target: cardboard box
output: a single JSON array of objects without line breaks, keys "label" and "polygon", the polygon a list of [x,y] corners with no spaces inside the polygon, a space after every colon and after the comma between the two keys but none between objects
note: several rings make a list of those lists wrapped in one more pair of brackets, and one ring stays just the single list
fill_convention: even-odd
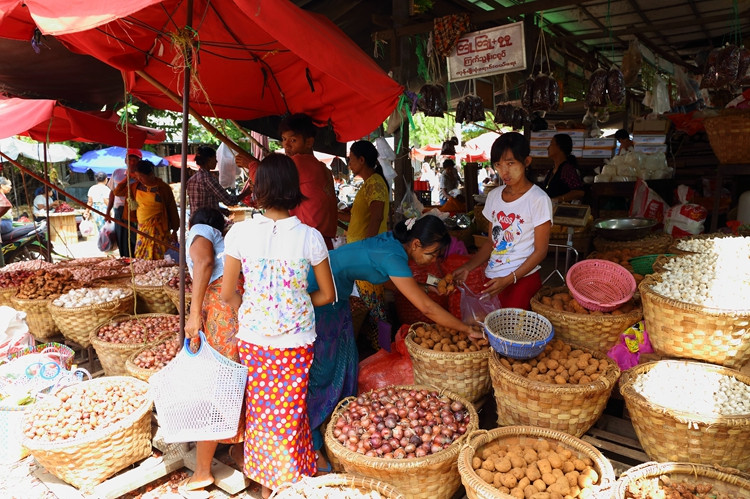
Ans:
[{"label": "cardboard box", "polygon": [[584,149],[593,148],[615,148],[615,140],[612,138],[586,138],[584,141]]},{"label": "cardboard box", "polygon": [[572,150],[571,154],[576,157],[581,157],[583,153],[583,148],[578,148],[574,147]]},{"label": "cardboard box", "polygon": [[529,141],[531,149],[532,148],[537,148],[541,149],[541,148],[545,149],[549,146],[550,142],[551,139],[532,139]]},{"label": "cardboard box", "polygon": [[659,134],[666,134],[671,124],[669,120],[661,118],[655,119],[649,119],[639,118],[634,122],[633,134],[637,134],[640,132]]},{"label": "cardboard box", "polygon": [[635,144],[634,149],[635,151],[647,154],[666,153],[667,151],[667,144],[650,144],[646,145],[640,144]]},{"label": "cardboard box", "polygon": [[548,157],[548,153],[546,148],[544,149],[536,148],[532,148],[530,151],[530,156],[533,158],[546,158]]},{"label": "cardboard box", "polygon": [[570,138],[577,139],[584,139],[585,131],[584,129],[559,129],[558,128],[557,133],[563,133],[567,134],[572,137]]},{"label": "cardboard box", "polygon": [[591,148],[588,149],[583,149],[581,157],[586,158],[611,158],[614,153],[614,148],[596,148],[598,149]]},{"label": "cardboard box", "polygon": [[547,129],[549,130],[537,131],[532,131],[530,134],[530,140],[546,139],[548,142],[555,134],[559,133],[553,129]]},{"label": "cardboard box", "polygon": [[664,144],[666,141],[666,135],[662,134],[644,134],[641,133],[633,135],[633,142],[636,144]]}]

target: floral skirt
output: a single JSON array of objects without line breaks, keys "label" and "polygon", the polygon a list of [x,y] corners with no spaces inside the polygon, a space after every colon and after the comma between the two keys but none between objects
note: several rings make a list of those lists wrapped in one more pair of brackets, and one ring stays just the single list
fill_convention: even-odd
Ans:
[{"label": "floral skirt", "polygon": [[142,223],[138,222],[138,230],[150,235],[153,239],[144,237],[140,234],[137,235],[134,256],[136,258],[151,260],[159,260],[164,258],[170,236],[166,221],[162,220],[161,217],[156,216]]},{"label": "floral skirt", "polygon": [[[381,323],[387,323],[388,321],[384,306],[385,300],[384,285],[380,284],[375,284],[365,281],[355,281],[360,298],[364,301],[368,308],[370,317],[373,319],[373,323],[377,326]],[[380,348],[377,336],[377,327],[374,329],[370,329],[368,338],[371,344],[376,350]]]},{"label": "floral skirt", "polygon": [[246,423],[244,449],[244,472],[247,477],[271,489],[275,489],[287,482],[296,482],[304,476],[313,476],[317,471],[307,411],[307,396],[309,373],[314,354],[313,344],[295,348],[267,348],[238,340],[238,346],[240,361],[248,367],[248,380],[246,392]]}]

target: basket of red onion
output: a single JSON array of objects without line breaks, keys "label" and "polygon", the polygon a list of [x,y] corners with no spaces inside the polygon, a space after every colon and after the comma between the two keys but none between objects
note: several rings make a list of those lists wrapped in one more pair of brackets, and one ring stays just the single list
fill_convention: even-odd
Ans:
[{"label": "basket of red onion", "polygon": [[344,471],[389,483],[408,497],[419,498],[451,497],[459,489],[461,482],[457,467],[458,454],[466,436],[478,427],[478,416],[472,404],[460,396],[444,390],[439,391],[433,387],[415,385],[411,386],[392,386],[345,399],[336,407],[326,430],[325,441],[328,455],[332,463],[341,467]]}]

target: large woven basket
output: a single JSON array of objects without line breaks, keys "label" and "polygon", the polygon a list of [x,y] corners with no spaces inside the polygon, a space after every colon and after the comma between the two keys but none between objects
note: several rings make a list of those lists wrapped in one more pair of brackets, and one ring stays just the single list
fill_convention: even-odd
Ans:
[{"label": "large woven basket", "polygon": [[666,253],[672,242],[672,237],[665,233],[658,233],[650,234],[643,238],[630,241],[614,241],[599,237],[594,237],[594,246],[596,251],[603,252],[621,249],[628,249],[640,252],[644,254]]},{"label": "large woven basket", "polygon": [[316,477],[304,477],[296,483],[287,483],[283,485],[272,494],[271,499],[297,499],[303,497],[309,497],[308,493],[322,493],[321,489],[329,487],[344,494],[346,490],[358,491],[364,494],[376,492],[384,499],[407,499],[395,487],[383,482],[369,478],[346,474],[330,474]]},{"label": "large woven basket", "polygon": [[750,132],[750,111],[736,111],[731,113],[705,119],[704,124],[712,149],[720,163],[728,164],[745,163],[750,155],[750,143],[746,140]]},{"label": "large woven basket", "polygon": [[739,369],[750,359],[750,309],[740,310],[722,310],[686,303],[662,296],[652,290],[652,286],[661,278],[657,275],[650,275],[645,278],[639,286],[648,333],[652,347],[657,353],[667,356],[699,360]]},{"label": "large woven basket", "polygon": [[544,287],[531,299],[531,309],[547,318],[553,326],[555,331],[555,337],[569,343],[575,344],[595,351],[606,352],[619,341],[620,336],[627,328],[641,320],[643,316],[643,309],[638,307],[629,312],[618,315],[607,314],[599,315],[582,314],[556,309],[549,305],[542,304],[541,298],[568,291],[565,286],[553,288]]},{"label": "large woven basket", "polygon": [[[180,300],[179,289],[176,289],[166,284],[163,285],[163,290],[166,295],[170,300],[174,306],[175,310],[179,310],[179,304]],[[186,313],[188,313],[190,309],[191,299],[191,293],[185,292],[185,303]]]},{"label": "large woven basket", "polygon": [[14,296],[11,299],[12,307],[26,313],[26,321],[29,328],[29,332],[39,341],[45,341],[51,338],[58,336],[61,332],[49,310],[48,306],[57,295],[44,299],[21,299]]},{"label": "large woven basket", "polygon": [[19,287],[8,287],[4,288],[0,288],[0,306],[7,306],[14,307],[11,300],[14,295],[19,291]]},{"label": "large woven basket", "polygon": [[624,267],[616,263],[600,259],[587,259],[574,264],[566,274],[566,283],[573,297],[580,305],[589,310],[609,312],[618,308],[632,298],[637,286],[633,275]]},{"label": "large woven basket", "polygon": [[430,350],[419,345],[413,341],[415,328],[426,323],[416,323],[411,326],[410,331],[405,340],[406,347],[412,360],[415,384],[434,386],[441,389],[448,389],[471,401],[475,402],[491,390],[491,381],[488,364],[490,348],[473,352],[446,352]]},{"label": "large woven basket", "polygon": [[703,483],[712,485],[711,493],[728,495],[734,497],[750,497],[750,475],[742,474],[733,469],[692,463],[667,462],[663,463],[648,462],[631,468],[621,475],[615,486],[613,499],[625,499],[629,484],[640,480],[667,477],[673,482]]},{"label": "large woven basket", "polygon": [[158,372],[158,369],[145,369],[140,367],[134,363],[135,358],[141,353],[150,348],[153,348],[161,344],[172,340],[173,336],[169,334],[166,334],[156,341],[140,348],[129,356],[125,362],[125,369],[128,375],[129,375],[144,381],[149,381],[150,377],[155,373]]},{"label": "large woven basket", "polygon": [[[338,442],[333,435],[333,429],[338,418],[345,408],[355,397],[351,397],[341,401],[334,411],[325,433],[325,442],[329,457],[347,472],[386,482],[394,486],[408,498],[423,499],[451,498],[460,486],[460,478],[456,465],[459,451],[468,434],[478,428],[478,416],[472,404],[466,399],[448,391],[440,391],[443,395],[463,403],[469,412],[470,418],[466,433],[447,448],[435,454],[419,458],[393,460],[376,457],[369,457],[349,450]],[[410,386],[394,386],[395,389],[425,389],[434,390],[434,387],[414,385]]]},{"label": "large woven basket", "polygon": [[[38,463],[55,476],[80,489],[89,490],[118,471],[150,455],[152,450],[151,441],[151,410],[153,403],[149,398],[142,407],[127,417],[116,423],[79,439],[56,442],[40,442],[25,438],[24,443]],[[107,383],[112,384],[129,383],[147,390],[147,384],[131,377],[106,377],[89,381],[63,389],[60,393],[70,390],[75,390],[83,384],[90,383]],[[37,404],[62,404],[58,398],[51,397]],[[28,417],[33,417],[34,411],[27,412]]]},{"label": "large woven basket", "polygon": [[593,462],[593,467],[600,477],[598,483],[594,489],[595,497],[609,497],[602,492],[614,486],[615,476],[611,463],[597,449],[585,442],[560,431],[530,426],[508,426],[489,431],[479,430],[470,435],[460,453],[458,461],[458,468],[468,499],[516,499],[512,495],[503,493],[480,478],[476,473],[472,465],[472,461],[475,455],[484,445],[494,442],[528,445],[540,440],[547,440],[557,445],[561,445],[580,458],[589,457]]},{"label": "large woven basket", "polygon": [[[610,360],[607,369],[593,382],[586,384],[572,384],[560,385],[534,381],[515,373],[500,362],[500,356],[494,352],[489,358],[489,365],[494,391],[498,416],[497,422],[499,426],[518,425],[529,425],[558,430],[580,438],[600,417],[614,387],[620,376],[620,371],[616,364]],[[598,360],[607,359],[606,355],[597,351],[575,346]]]},{"label": "large woven basket", "polygon": [[689,364],[707,371],[731,376],[746,384],[750,384],[750,377],[739,372],[719,366],[680,360],[664,360],[637,365],[624,373],[620,382],[620,389],[631,417],[635,431],[644,450],[649,457],[657,461],[680,461],[704,464],[715,464],[737,468],[746,471],[750,470],[750,414],[720,417],[674,410],[665,406],[654,404],[635,391],[633,385],[639,375],[646,373],[658,364],[674,365]]},{"label": "large woven basket", "polygon": [[85,348],[91,345],[89,338],[92,330],[103,322],[117,315],[133,311],[134,301],[134,295],[132,289],[125,288],[126,296],[109,302],[82,307],[70,308],[59,307],[49,301],[48,308],[63,336]]},{"label": "large woven basket", "polygon": [[177,307],[165,291],[163,285],[157,286],[144,286],[134,285],[136,296],[136,304],[138,313],[146,313],[173,314],[177,313]]},{"label": "large woven basket", "polygon": [[141,350],[146,347],[154,346],[164,338],[177,333],[177,331],[166,331],[155,340],[150,342],[128,343],[114,343],[105,341],[98,338],[98,331],[104,326],[116,322],[121,322],[127,320],[148,317],[168,316],[169,314],[151,313],[153,314],[142,314],[136,315],[122,314],[117,315],[106,320],[95,326],[90,332],[89,341],[94,348],[104,371],[107,376],[128,375],[129,373],[126,367],[126,361],[132,354]]}]

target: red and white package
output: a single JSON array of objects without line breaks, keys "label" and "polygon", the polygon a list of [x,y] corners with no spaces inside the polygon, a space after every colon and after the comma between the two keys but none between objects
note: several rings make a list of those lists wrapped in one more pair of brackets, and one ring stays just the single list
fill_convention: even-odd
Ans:
[{"label": "red and white package", "polygon": [[629,217],[641,217],[656,220],[661,224],[664,220],[665,212],[667,208],[666,202],[654,191],[648,187],[647,183],[641,179],[637,179],[635,186],[633,198],[630,206],[629,213]]},{"label": "red and white package", "polygon": [[707,217],[707,212],[706,208],[700,205],[687,202],[693,197],[694,193],[690,188],[685,185],[679,185],[676,191],[678,200],[678,204],[668,209],[665,218],[665,232],[675,237],[681,237],[699,234],[704,231],[704,223]]}]

